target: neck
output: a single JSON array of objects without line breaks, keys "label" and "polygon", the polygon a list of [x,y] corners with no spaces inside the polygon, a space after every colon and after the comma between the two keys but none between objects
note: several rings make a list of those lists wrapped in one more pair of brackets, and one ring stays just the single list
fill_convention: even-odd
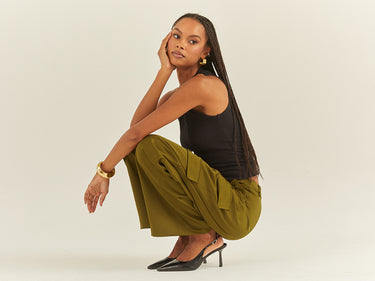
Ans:
[{"label": "neck", "polygon": [[195,65],[187,68],[176,68],[177,75],[180,85],[180,86],[191,78],[193,77],[193,76],[198,70],[200,66],[199,65]]}]

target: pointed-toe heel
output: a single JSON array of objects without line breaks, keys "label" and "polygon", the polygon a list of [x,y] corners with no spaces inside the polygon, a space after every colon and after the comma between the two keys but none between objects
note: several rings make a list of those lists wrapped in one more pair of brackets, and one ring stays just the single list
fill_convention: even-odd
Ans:
[{"label": "pointed-toe heel", "polygon": [[211,255],[216,252],[219,252],[219,267],[223,267],[222,257],[222,253],[223,249],[228,245],[225,243],[220,247],[207,254],[207,255],[203,257],[203,254],[207,247],[216,243],[217,239],[215,241],[209,244],[193,259],[185,262],[175,259],[158,268],[157,267],[157,271],[190,271],[195,270],[200,267],[202,263],[207,263],[207,257]]},{"label": "pointed-toe heel", "polygon": [[149,269],[157,269],[157,268],[167,264],[168,263],[174,260],[174,258],[171,258],[167,257],[163,259],[152,264],[147,267]]}]

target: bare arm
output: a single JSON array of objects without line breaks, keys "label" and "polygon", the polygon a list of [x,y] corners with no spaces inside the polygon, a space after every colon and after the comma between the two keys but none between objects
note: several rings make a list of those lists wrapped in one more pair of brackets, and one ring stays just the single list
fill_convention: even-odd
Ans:
[{"label": "bare arm", "polygon": [[156,109],[158,101],[163,90],[173,70],[161,68],[158,72],[156,77],[154,81],[140,103],[137,108],[135,112],[131,121],[130,127],[137,123],[148,115]]},{"label": "bare arm", "polygon": [[213,99],[210,90],[213,82],[205,80],[205,78],[197,77],[193,77],[175,90],[175,92],[167,98],[165,102],[159,106],[152,112],[127,130],[115,145],[107,157],[102,164],[102,169],[107,172],[109,172],[116,166],[119,161],[128,155],[145,136],[153,132],[175,120],[191,109],[199,105],[205,104]]},{"label": "bare arm", "polygon": [[157,109],[159,107],[168,100],[171,96],[176,90],[175,88],[174,90],[172,90],[163,95],[160,99],[157,105]]},{"label": "bare arm", "polygon": [[[134,134],[132,135],[133,132],[128,130],[119,140],[115,145],[111,152],[110,151],[110,155],[128,155],[136,146],[139,141],[137,140],[137,136]],[[158,108],[166,102],[172,95],[176,90],[177,89],[170,91],[164,95],[160,99],[156,107],[157,108]],[[102,164],[102,166],[103,170],[107,172],[111,171],[113,169],[108,168],[107,170],[106,167],[107,162]],[[117,160],[111,160],[113,161],[117,163],[118,163]],[[119,161],[122,159],[118,160]],[[111,164],[110,167],[112,166]]]},{"label": "bare arm", "polygon": [[[161,68],[158,73],[153,83],[137,108],[131,122],[130,128],[134,127],[154,112],[157,106],[160,95],[171,74],[176,67],[170,63],[168,55],[166,51],[169,39],[172,33],[171,30],[163,40],[161,46],[158,52],[161,64]],[[102,164],[101,168],[106,172],[112,171],[118,162],[130,153],[136,146],[140,140],[138,131],[129,129],[120,138]],[[100,197],[100,205],[102,205],[105,198],[108,193],[109,179],[103,177],[96,172],[84,195],[84,201],[90,213],[95,211],[99,199]],[[169,98],[169,94],[163,97],[163,102]]]},{"label": "bare arm", "polygon": [[163,90],[171,74],[175,68],[170,62],[166,49],[168,45],[168,41],[171,36],[172,32],[169,32],[167,36],[164,38],[158,51],[158,55],[161,63],[161,67],[154,81],[147,92],[138,106],[135,112],[131,121],[130,126],[131,127],[140,121],[156,109],[158,101]]},{"label": "bare arm", "polygon": [[[119,161],[125,157],[134,150],[137,145],[145,136],[158,129],[175,120],[191,109],[197,106],[212,103],[215,99],[212,98],[211,90],[214,85],[204,77],[198,77],[192,78],[176,89],[173,94],[164,95],[157,108],[152,112],[125,132],[113,148],[102,164],[102,169],[106,172],[112,171]],[[84,197],[84,201],[90,213],[94,212],[100,197],[101,207],[108,192],[109,179],[103,177],[96,173],[86,191]]]}]

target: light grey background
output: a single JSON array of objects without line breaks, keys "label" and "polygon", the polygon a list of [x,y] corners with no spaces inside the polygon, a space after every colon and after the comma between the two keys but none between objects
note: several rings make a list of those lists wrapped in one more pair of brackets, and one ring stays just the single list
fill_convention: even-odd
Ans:
[{"label": "light grey background", "polygon": [[[161,278],[168,280],[227,280],[234,277],[239,280],[374,280],[375,241],[374,236],[374,142],[375,38],[374,1],[335,0],[267,1],[71,1],[9,1],[0,1],[0,59],[1,185],[0,280],[154,280]],[[228,246],[223,253],[224,267],[218,269],[216,253],[197,272],[168,274],[146,270],[147,265],[168,255],[175,241],[174,237],[152,238],[148,229],[141,231],[125,164],[122,160],[116,167],[116,176],[111,180],[110,191],[102,207],[89,215],[82,197],[95,172],[96,164],[105,158],[115,143],[128,128],[134,111],[155,77],[160,64],[156,53],[175,19],[187,12],[197,12],[208,17],[215,26],[232,87],[258,157],[264,180],[260,179],[263,195],[263,210],[259,223],[247,237],[237,241],[226,241]],[[155,132],[179,143],[178,120]],[[163,93],[178,86],[174,72]]]}]

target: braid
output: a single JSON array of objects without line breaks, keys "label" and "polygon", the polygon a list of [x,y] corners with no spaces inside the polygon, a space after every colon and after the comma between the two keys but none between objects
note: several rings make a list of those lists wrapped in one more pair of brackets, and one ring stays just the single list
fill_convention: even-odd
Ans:
[{"label": "braid", "polygon": [[194,13],[186,13],[176,20],[172,27],[181,19],[187,17],[197,20],[204,26],[208,39],[206,44],[210,46],[211,50],[209,55],[206,58],[208,63],[201,67],[215,73],[225,84],[228,90],[231,105],[233,109],[232,112],[234,132],[234,144],[236,161],[239,168],[239,175],[238,179],[242,178],[240,166],[237,153],[237,139],[236,141],[237,129],[236,120],[239,120],[242,148],[246,156],[246,168],[249,172],[250,176],[254,176],[260,174],[263,180],[263,177],[260,171],[255,151],[250,140],[247,130],[238,106],[231,87],[221,52],[215,29],[211,21],[205,17]]}]

